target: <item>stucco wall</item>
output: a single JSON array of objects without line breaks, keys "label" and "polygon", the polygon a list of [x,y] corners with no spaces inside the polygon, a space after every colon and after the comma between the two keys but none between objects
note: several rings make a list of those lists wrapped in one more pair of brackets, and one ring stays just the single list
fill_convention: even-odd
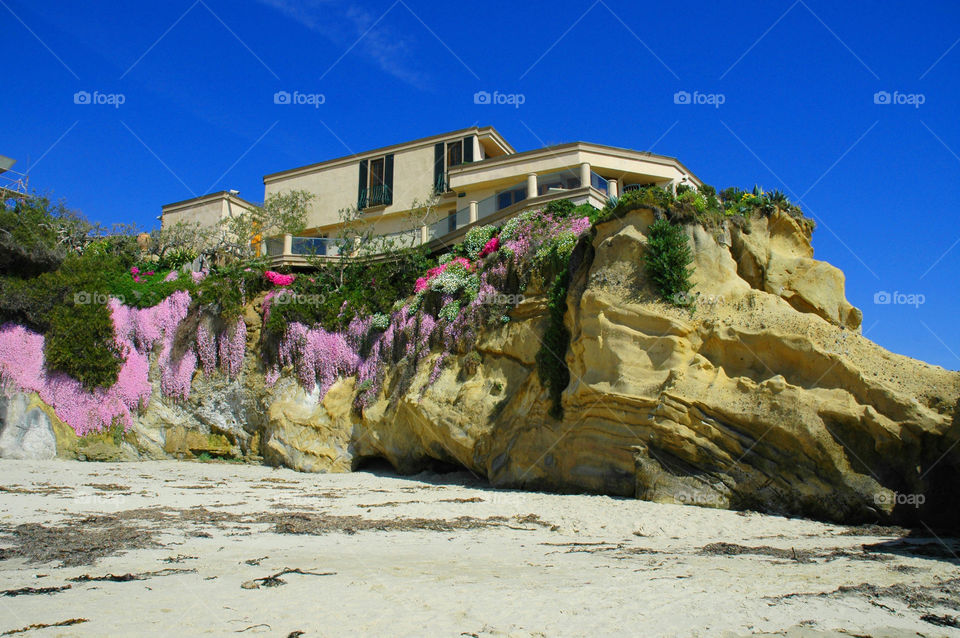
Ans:
[{"label": "stucco wall", "polygon": [[[357,196],[360,159],[347,163],[324,168],[314,172],[278,178],[265,184],[265,198],[275,193],[303,189],[316,195],[310,205],[307,223],[308,227],[321,227],[340,222],[339,210],[357,205]],[[382,210],[381,214],[387,215],[409,210],[414,201],[426,199],[432,193],[434,173],[434,150],[431,144],[410,149],[401,149],[394,152],[393,203]]]}]

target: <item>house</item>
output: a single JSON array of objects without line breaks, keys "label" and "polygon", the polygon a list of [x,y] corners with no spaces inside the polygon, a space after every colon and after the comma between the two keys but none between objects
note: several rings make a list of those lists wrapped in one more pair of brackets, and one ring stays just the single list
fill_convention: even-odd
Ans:
[{"label": "house", "polygon": [[[702,182],[677,159],[643,152],[584,142],[575,142],[518,153],[493,127],[472,127],[265,175],[265,196],[293,190],[305,190],[315,195],[307,215],[307,230],[296,237],[288,236],[267,239],[264,249],[275,265],[305,265],[307,255],[336,256],[336,238],[343,225],[340,210],[357,207],[361,221],[372,223],[375,233],[405,245],[426,244],[433,250],[459,241],[472,225],[496,223],[530,209],[539,208],[553,200],[569,199],[576,204],[589,203],[599,208],[621,192],[651,184],[673,189],[681,183],[697,187]],[[164,214],[184,214],[183,203],[164,207]],[[418,205],[434,195],[437,199],[428,212]]]},{"label": "house", "polygon": [[222,191],[162,206],[161,221],[161,226],[165,228],[173,225],[178,222],[197,223],[206,228],[216,227],[222,221],[237,214],[250,210],[256,205],[238,196],[237,191]]}]

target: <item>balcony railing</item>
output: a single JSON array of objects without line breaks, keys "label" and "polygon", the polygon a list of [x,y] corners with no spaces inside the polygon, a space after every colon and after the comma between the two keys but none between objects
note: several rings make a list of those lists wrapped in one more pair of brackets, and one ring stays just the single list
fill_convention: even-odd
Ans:
[{"label": "balcony railing", "polygon": [[604,178],[595,172],[591,172],[591,186],[604,193],[608,192],[608,181]]},{"label": "balcony railing", "polygon": [[[302,265],[310,262],[302,258],[311,256],[330,257],[341,255],[359,258],[373,257],[396,249],[412,247],[433,242],[438,239],[459,237],[464,228],[491,217],[498,217],[491,223],[500,224],[507,219],[497,213],[516,206],[515,212],[522,210],[527,196],[527,181],[516,184],[476,202],[475,213],[472,203],[429,224],[413,229],[385,235],[375,236],[364,242],[357,242],[350,246],[344,245],[344,240],[332,238],[286,236],[269,238],[264,241],[267,255],[280,263]],[[569,181],[547,189],[548,193],[538,193],[535,197],[548,201],[568,197],[567,191],[572,191],[578,182]],[[578,195],[572,199],[576,203],[603,203],[595,196],[578,189]],[[593,185],[605,186],[601,183]],[[502,197],[509,194],[509,198]]]},{"label": "balcony railing", "polygon": [[335,256],[339,254],[338,246],[336,240],[328,238],[312,237],[292,237],[291,248],[291,253],[295,255],[318,256]]},{"label": "balcony railing", "polygon": [[385,183],[367,188],[361,189],[358,201],[358,208],[361,209],[378,206],[388,205],[392,203],[392,194],[390,189]]}]

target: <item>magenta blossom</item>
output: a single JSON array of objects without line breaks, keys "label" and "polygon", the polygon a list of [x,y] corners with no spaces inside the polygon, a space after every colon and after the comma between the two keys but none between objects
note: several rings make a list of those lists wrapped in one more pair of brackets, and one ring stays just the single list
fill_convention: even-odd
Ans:
[{"label": "magenta blossom", "polygon": [[130,273],[133,275],[138,275],[140,271],[138,267],[134,266],[130,268]]},{"label": "magenta blossom", "polygon": [[497,251],[499,247],[499,237],[492,237],[485,245],[479,254],[479,257],[482,258],[492,253]]},{"label": "magenta blossom", "polygon": [[155,274],[155,272],[153,271],[148,271],[144,274],[147,276],[151,276]]},{"label": "magenta blossom", "polygon": [[273,284],[279,286],[288,286],[292,284],[295,279],[295,275],[285,275],[272,271],[266,271],[263,276]]}]

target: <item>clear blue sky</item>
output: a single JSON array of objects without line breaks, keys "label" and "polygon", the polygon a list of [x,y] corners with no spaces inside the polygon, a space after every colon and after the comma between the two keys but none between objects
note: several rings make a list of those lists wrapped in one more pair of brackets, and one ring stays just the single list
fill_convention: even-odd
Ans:
[{"label": "clear blue sky", "polygon": [[[960,259],[957,187],[960,182],[960,3],[792,0],[689,1],[677,4],[606,0],[551,3],[386,1],[355,4],[333,0],[185,0],[158,2],[0,0],[3,66],[0,153],[19,159],[36,189],[61,196],[92,219],[154,226],[162,204],[233,187],[249,199],[261,200],[263,174],[475,124],[496,126],[519,151],[576,139],[676,155],[707,183],[784,189],[817,219],[815,254],[846,272],[848,299],[864,311],[864,334],[888,348],[953,369],[960,368],[957,281]],[[473,95],[477,90],[523,95],[523,105],[475,105]],[[318,106],[274,104],[275,91],[325,96]],[[123,105],[74,103],[78,91],[123,96]],[[874,303],[879,291],[923,296],[923,304]],[[676,104],[677,91],[719,104]],[[880,91],[890,93],[890,103],[874,103]]]}]

